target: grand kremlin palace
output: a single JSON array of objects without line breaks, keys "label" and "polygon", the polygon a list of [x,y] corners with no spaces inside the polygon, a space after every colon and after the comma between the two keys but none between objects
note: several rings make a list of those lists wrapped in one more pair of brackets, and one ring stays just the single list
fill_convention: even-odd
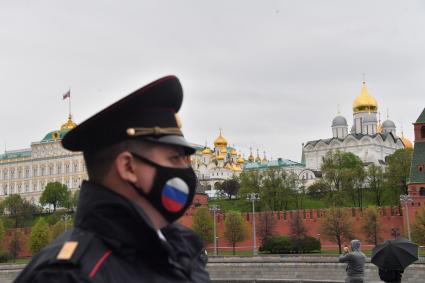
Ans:
[{"label": "grand kremlin palace", "polygon": [[70,190],[74,191],[80,187],[82,180],[87,178],[87,175],[82,153],[77,153],[66,150],[62,147],[60,142],[63,136],[70,130],[76,126],[70,115],[67,122],[60,127],[60,130],[51,131],[40,141],[32,143],[30,148],[18,150],[8,151],[0,155],[0,200],[11,194],[19,194],[28,201],[32,203],[36,203],[41,195],[47,183],[56,181],[67,185]]}]

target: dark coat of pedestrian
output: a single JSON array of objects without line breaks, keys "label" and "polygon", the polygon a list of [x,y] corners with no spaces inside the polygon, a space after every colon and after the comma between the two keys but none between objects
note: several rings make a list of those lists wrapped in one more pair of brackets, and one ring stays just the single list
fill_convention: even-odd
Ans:
[{"label": "dark coat of pedestrian", "polygon": [[182,103],[182,89],[177,77],[171,76],[152,83],[136,91],[90,118],[66,134],[62,142],[64,148],[73,151],[83,151],[89,180],[82,183],[77,210],[74,229],[61,236],[35,256],[14,282],[20,283],[73,282],[210,282],[209,276],[205,269],[205,263],[201,258],[203,248],[201,240],[195,233],[176,222],[192,204],[196,185],[196,176],[188,161],[188,156],[194,152],[193,148],[184,138],[176,115]]},{"label": "dark coat of pedestrian", "polygon": [[339,257],[339,262],[343,263],[347,263],[346,271],[347,275],[345,282],[350,283],[364,283],[364,268],[366,257],[360,250],[360,240],[351,240],[351,253],[348,249],[344,249],[344,253]]}]

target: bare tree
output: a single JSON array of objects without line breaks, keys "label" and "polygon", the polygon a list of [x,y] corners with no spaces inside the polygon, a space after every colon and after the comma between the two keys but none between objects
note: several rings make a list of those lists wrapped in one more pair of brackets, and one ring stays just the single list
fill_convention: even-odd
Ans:
[{"label": "bare tree", "polygon": [[272,211],[268,211],[266,212],[262,212],[257,215],[258,222],[257,229],[259,235],[262,240],[263,243],[265,239],[272,237],[274,233],[274,229],[276,225],[276,220]]},{"label": "bare tree", "polygon": [[349,240],[353,238],[353,228],[351,220],[351,217],[345,209],[337,207],[333,207],[328,210],[328,215],[323,218],[321,225],[320,231],[323,236],[328,239],[337,243],[339,248],[339,253],[343,252],[342,251],[342,246],[343,240]]},{"label": "bare tree", "polygon": [[371,206],[370,208],[369,206],[364,216],[364,224],[362,228],[362,229],[366,236],[368,243],[372,243],[376,246],[382,239],[380,236],[381,226],[380,228],[379,217],[379,213],[376,207]]},{"label": "bare tree", "polygon": [[235,255],[235,251],[236,243],[245,240],[247,236],[247,228],[246,221],[244,220],[239,212],[231,211],[226,214],[225,225],[225,231],[224,235],[225,239],[231,243],[233,248],[233,255]]}]

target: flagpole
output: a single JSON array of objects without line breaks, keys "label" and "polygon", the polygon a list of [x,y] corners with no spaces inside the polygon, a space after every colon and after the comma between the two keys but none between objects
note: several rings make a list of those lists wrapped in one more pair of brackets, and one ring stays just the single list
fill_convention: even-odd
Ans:
[{"label": "flagpole", "polygon": [[71,101],[70,88],[69,89],[69,118],[71,118]]}]

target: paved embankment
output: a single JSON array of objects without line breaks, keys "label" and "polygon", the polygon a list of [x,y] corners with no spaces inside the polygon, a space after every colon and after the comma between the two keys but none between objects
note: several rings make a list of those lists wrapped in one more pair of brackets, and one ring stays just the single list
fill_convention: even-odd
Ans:
[{"label": "paved embankment", "polygon": [[[255,257],[210,257],[208,267],[213,282],[220,283],[252,283],[254,282],[263,283],[340,283],[344,282],[345,272],[345,264],[338,263],[336,256],[259,256]],[[425,259],[421,260],[407,268],[403,276],[403,282],[414,283],[421,283],[425,282]],[[0,283],[10,283],[26,265],[5,264],[0,266]],[[381,282],[377,274],[379,270],[369,262],[366,265],[366,282]]]},{"label": "paved embankment", "polygon": [[[210,258],[208,267],[211,277],[216,282],[225,283],[275,282],[273,283],[284,282],[288,283],[291,282],[344,282],[346,265],[338,263],[337,256],[259,256],[255,257],[224,257]],[[407,268],[403,276],[403,282],[416,283],[421,283],[425,282],[425,259],[421,260]],[[370,263],[370,258],[365,267],[365,276],[366,282],[381,282],[378,275],[378,271],[377,267]]]}]

